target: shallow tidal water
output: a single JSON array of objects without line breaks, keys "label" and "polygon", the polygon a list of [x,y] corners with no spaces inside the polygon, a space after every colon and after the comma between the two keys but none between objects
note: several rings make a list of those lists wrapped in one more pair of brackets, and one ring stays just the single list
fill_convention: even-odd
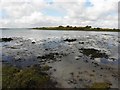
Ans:
[{"label": "shallow tidal water", "polygon": [[25,29],[11,29],[9,30],[0,30],[0,32],[3,38],[4,37],[21,37],[33,39],[38,40],[42,39],[53,38],[54,40],[54,38],[71,37],[71,38],[74,37],[81,37],[89,35],[100,35],[105,34],[114,35],[118,37],[118,33],[116,32],[103,32],[89,31],[61,31],[57,30],[59,31],[55,30],[39,30]]},{"label": "shallow tidal water", "polygon": [[50,73],[52,78],[58,81],[58,87],[63,87],[72,88],[76,87],[79,88],[91,83],[100,81],[102,82],[106,81],[110,81],[113,85],[111,86],[116,88],[118,83],[116,77],[112,77],[113,73],[111,72],[116,72],[118,68],[118,64],[120,64],[120,59],[118,55],[118,47],[119,41],[117,32],[105,32],[85,31],[65,31],[45,30],[38,30],[22,29],[14,30],[2,30],[2,38],[13,38],[13,40],[9,42],[0,42],[2,48],[2,52],[0,54],[2,57],[4,63],[9,63],[15,66],[22,67],[28,67],[31,65],[37,64],[42,65],[46,64],[52,67],[52,68],[49,73]]},{"label": "shallow tidal water", "polygon": [[[115,50],[112,52],[112,56],[116,56],[114,57],[118,58],[118,33],[116,32],[102,32],[88,31],[90,32],[86,31],[63,31],[47,30],[40,30],[24,29],[11,29],[7,30],[0,30],[1,37],[4,38],[10,38],[8,37],[12,38],[13,37],[18,38],[29,39],[32,41],[40,41],[40,40],[44,43],[43,48],[48,48],[49,46],[52,50],[52,48],[56,48],[60,45],[61,41],[59,41],[65,39],[69,38],[67,39],[77,38],[82,41],[87,42],[87,38],[89,43],[88,45],[87,43],[84,45],[90,48],[92,47],[95,48],[100,48],[98,47],[102,48],[100,44],[102,44],[102,39],[103,41],[103,48],[108,49],[113,49]],[[13,45],[17,43],[13,42],[15,43],[11,42],[7,42],[5,43],[0,43],[1,46],[6,44]],[[96,45],[94,45],[94,42],[97,41]],[[49,43],[49,40],[51,40],[51,43]],[[61,44],[65,44],[64,42]],[[103,59],[104,64],[105,63]],[[115,49],[113,48],[117,48]]]}]

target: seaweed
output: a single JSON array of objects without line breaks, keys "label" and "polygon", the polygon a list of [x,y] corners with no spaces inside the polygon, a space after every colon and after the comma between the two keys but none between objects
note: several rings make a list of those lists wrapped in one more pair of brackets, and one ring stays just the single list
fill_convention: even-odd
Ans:
[{"label": "seaweed", "polygon": [[49,66],[47,66],[44,68],[43,68],[36,66],[32,66],[28,68],[21,69],[13,66],[8,65],[4,65],[2,71],[3,71],[2,76],[2,87],[3,89],[12,88],[51,88],[55,87],[55,86],[54,82],[50,79],[50,76],[46,73],[43,71],[49,70]]},{"label": "seaweed", "polygon": [[100,58],[107,58],[108,60],[108,55],[106,53],[102,53],[100,50],[89,48],[91,49],[80,48],[82,49],[79,49],[81,53],[82,53],[87,56],[91,57],[91,59]]},{"label": "seaweed", "polygon": [[13,40],[12,38],[0,38],[0,42],[9,42]]},{"label": "seaweed", "polygon": [[101,90],[108,90],[110,88],[111,84],[104,82],[97,82],[93,83],[90,87],[90,90],[98,90],[98,88]]},{"label": "seaweed", "polygon": [[77,40],[78,39],[66,39],[63,41],[69,42],[73,42]]}]

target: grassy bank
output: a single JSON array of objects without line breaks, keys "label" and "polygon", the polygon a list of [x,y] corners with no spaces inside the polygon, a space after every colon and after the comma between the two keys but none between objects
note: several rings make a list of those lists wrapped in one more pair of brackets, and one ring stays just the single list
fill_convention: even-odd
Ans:
[{"label": "grassy bank", "polygon": [[65,26],[60,26],[56,27],[39,27],[33,28],[31,29],[42,30],[59,30],[64,31],[62,30],[74,31],[72,30],[77,31],[100,31],[104,32],[102,31],[115,32],[120,32],[120,29],[117,29],[113,28],[115,29],[103,28],[92,28],[91,26],[79,27],[74,26],[76,27],[69,26],[63,27]]}]

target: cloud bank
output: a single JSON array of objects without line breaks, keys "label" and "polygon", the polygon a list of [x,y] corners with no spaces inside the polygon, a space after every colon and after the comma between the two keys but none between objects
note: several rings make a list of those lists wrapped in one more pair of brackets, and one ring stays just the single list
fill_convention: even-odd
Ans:
[{"label": "cloud bank", "polygon": [[118,0],[0,0],[0,27],[34,27],[53,26],[64,25],[83,26],[90,25],[94,27],[113,28],[118,28]]}]

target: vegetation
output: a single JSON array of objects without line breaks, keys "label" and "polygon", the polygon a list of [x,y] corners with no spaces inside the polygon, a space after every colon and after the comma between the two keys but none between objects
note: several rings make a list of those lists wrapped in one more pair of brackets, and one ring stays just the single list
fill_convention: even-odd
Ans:
[{"label": "vegetation", "polygon": [[55,87],[55,84],[51,81],[50,76],[46,73],[44,72],[49,69],[49,66],[45,66],[42,68],[41,68],[37,66],[33,66],[28,68],[20,69],[19,68],[8,65],[3,65],[3,69],[2,72],[3,70],[2,77],[2,82],[3,86],[2,84],[3,89],[10,88],[51,88]]},{"label": "vegetation", "polygon": [[0,62],[0,90],[2,87],[2,64]]},{"label": "vegetation", "polygon": [[97,58],[107,58],[108,60],[108,55],[105,53],[103,53],[99,50],[94,49],[90,48],[89,49],[81,48],[80,50],[79,48],[80,52],[81,52],[85,55],[91,57],[92,59]]},{"label": "vegetation", "polygon": [[110,84],[105,82],[97,82],[93,83],[91,87],[90,86],[91,90],[98,90],[98,88],[101,90],[108,90],[110,88]]},{"label": "vegetation", "polygon": [[120,29],[117,29],[113,28],[115,29],[103,28],[98,28],[100,27],[96,28],[92,28],[92,26],[78,27],[74,26],[76,27],[70,26],[60,26],[56,27],[37,27],[32,29],[45,30],[71,30],[84,31],[108,31],[119,32],[120,30]]},{"label": "vegetation", "polygon": [[41,67],[41,70],[44,71],[48,71],[51,67],[47,65],[45,65]]},{"label": "vegetation", "polygon": [[[43,67],[36,66],[32,66],[28,68],[21,69],[13,66],[7,65],[3,65],[2,72],[2,88],[3,90],[6,89],[4,90],[8,89],[12,89],[27,88],[27,89],[32,88],[40,89],[41,88],[57,88],[55,87],[56,83],[57,82],[53,82],[50,78],[50,76],[45,72],[47,71],[51,68],[47,65],[41,66]],[[104,90],[108,90],[112,84],[111,83],[101,82],[97,82],[93,83],[91,86],[87,86],[88,90],[97,90],[99,89]]]}]

